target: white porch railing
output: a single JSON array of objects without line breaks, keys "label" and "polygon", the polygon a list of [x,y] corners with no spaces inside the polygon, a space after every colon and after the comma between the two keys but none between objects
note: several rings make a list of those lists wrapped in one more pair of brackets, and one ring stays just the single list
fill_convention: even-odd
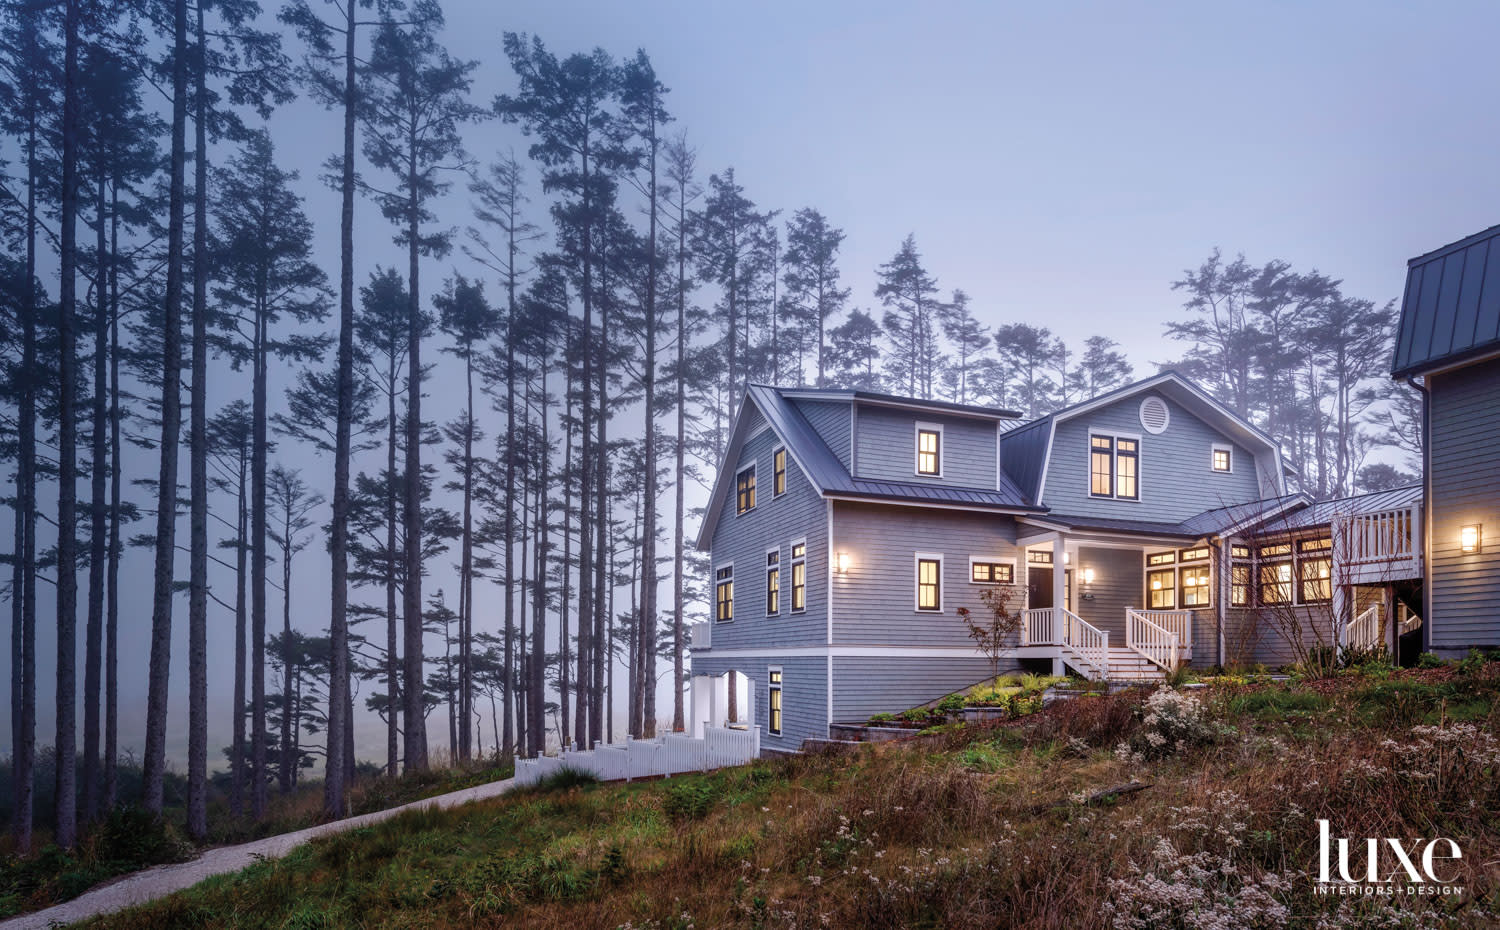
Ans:
[{"label": "white porch railing", "polygon": [[1093,626],[1068,610],[1061,608],[1053,608],[1055,628],[1060,628],[1060,644],[1066,657],[1072,659],[1076,667],[1090,679],[1099,680],[1107,677],[1109,649],[1108,633]]},{"label": "white porch railing", "polygon": [[1357,615],[1346,625],[1344,641],[1346,649],[1363,651],[1380,647],[1384,642],[1384,633],[1382,619],[1382,604],[1373,604]]},{"label": "white porch railing", "polygon": [[1024,646],[1053,645],[1058,643],[1055,619],[1056,615],[1052,608],[1037,608],[1024,610],[1020,632],[1020,644]]},{"label": "white porch railing", "polygon": [[1397,562],[1415,559],[1419,556],[1418,541],[1420,522],[1419,506],[1411,506],[1365,514],[1351,514],[1337,518],[1336,525],[1341,545],[1341,560],[1347,565],[1361,565],[1375,563]]},{"label": "white porch railing", "polygon": [[692,649],[710,649],[712,644],[712,624],[708,622],[700,622],[689,625],[690,641],[688,646]]},{"label": "white porch railing", "polygon": [[1398,632],[1400,636],[1411,632],[1419,628],[1422,624],[1422,620],[1420,616],[1412,612],[1403,604],[1400,607],[1400,620],[1398,626]]},{"label": "white porch railing", "polygon": [[1177,633],[1158,624],[1141,611],[1126,609],[1126,639],[1128,647],[1154,664],[1167,671],[1175,670],[1180,660],[1179,637]]},{"label": "white porch railing", "polygon": [[[1180,662],[1187,662],[1192,660],[1193,635],[1193,610],[1140,610],[1136,612],[1156,625],[1177,635],[1178,645],[1177,657]],[[1127,612],[1133,610],[1127,607]]]},{"label": "white porch railing", "polygon": [[585,772],[603,781],[611,781],[694,772],[747,763],[758,757],[760,750],[760,727],[754,726],[743,729],[722,727],[706,727],[702,739],[676,733],[668,734],[649,740],[632,739],[620,744],[597,745],[591,750],[562,751],[558,755],[516,760],[515,781],[521,785],[533,784],[564,769]]}]

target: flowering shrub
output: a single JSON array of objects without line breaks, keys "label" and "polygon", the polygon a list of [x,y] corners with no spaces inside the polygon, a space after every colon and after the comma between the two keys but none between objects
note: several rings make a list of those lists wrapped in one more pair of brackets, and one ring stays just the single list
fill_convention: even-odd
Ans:
[{"label": "flowering shrub", "polygon": [[1220,731],[1209,718],[1207,709],[1196,697],[1167,687],[1154,692],[1145,702],[1141,729],[1128,741],[1120,743],[1116,750],[1116,757],[1126,761],[1139,762],[1171,756],[1193,747],[1211,743],[1220,735]]}]

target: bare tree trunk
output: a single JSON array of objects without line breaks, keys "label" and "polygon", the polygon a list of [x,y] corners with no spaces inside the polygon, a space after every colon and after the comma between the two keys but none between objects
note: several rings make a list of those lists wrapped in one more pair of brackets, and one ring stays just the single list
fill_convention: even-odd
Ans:
[{"label": "bare tree trunk", "polygon": [[110,288],[111,296],[109,364],[110,370],[109,434],[111,471],[110,475],[109,530],[105,632],[105,659],[103,804],[106,809],[113,808],[118,798],[117,766],[118,748],[118,654],[119,570],[122,553],[121,524],[122,488],[119,366],[120,356],[119,329],[120,309],[118,257],[119,201],[119,183],[112,184]]},{"label": "bare tree trunk", "polygon": [[345,3],[343,115],[343,154],[341,166],[340,319],[337,359],[338,373],[338,397],[330,537],[331,573],[330,666],[324,812],[330,816],[343,816],[346,808],[346,763],[344,746],[338,735],[346,729],[350,695],[347,612],[347,546],[351,444],[354,409],[354,328],[353,236],[355,180],[356,4]]},{"label": "bare tree trunk", "polygon": [[187,833],[197,841],[207,837],[207,464],[206,386],[207,378],[207,202],[206,63],[204,5],[196,3],[195,108],[195,158],[190,439],[190,578],[189,601],[189,695]]},{"label": "bare tree trunk", "polygon": [[267,804],[269,756],[266,697],[267,578],[268,536],[266,490],[268,449],[267,429],[268,355],[266,293],[255,295],[254,343],[252,353],[252,416],[250,510],[251,581],[250,686],[252,779],[251,792],[251,811],[257,821],[264,816]]},{"label": "bare tree trunk", "polygon": [[385,586],[387,631],[386,656],[387,698],[387,774],[394,778],[398,773],[399,752],[398,747],[400,678],[397,615],[397,488],[396,453],[398,442],[398,429],[396,415],[396,387],[397,367],[393,355],[389,361],[387,383],[386,570]]},{"label": "bare tree trunk", "polygon": [[540,370],[542,404],[540,448],[534,458],[539,472],[537,482],[537,503],[539,517],[536,522],[536,568],[534,574],[535,591],[533,596],[532,629],[531,639],[534,651],[542,657],[532,690],[532,725],[537,752],[545,752],[545,677],[546,661],[545,616],[547,601],[547,569],[550,546],[547,515],[550,491],[550,448],[546,398],[547,366],[544,359]]},{"label": "bare tree trunk", "polygon": [[686,348],[689,336],[686,317],[687,202],[691,166],[691,153],[683,144],[680,158],[674,156],[669,163],[675,173],[678,188],[677,233],[677,305],[675,389],[676,429],[674,484],[673,625],[674,700],[673,730],[681,733],[685,728],[684,687],[685,675],[684,660],[685,644],[684,639],[685,581],[684,577],[685,491],[686,480],[685,371]]},{"label": "bare tree trunk", "polygon": [[607,263],[601,260],[600,334],[598,351],[599,387],[595,451],[597,461],[594,474],[596,499],[595,575],[594,584],[595,609],[590,658],[592,662],[589,711],[589,739],[596,741],[601,738],[605,655],[604,650],[606,627],[609,621],[607,606],[607,553],[610,504],[608,487],[609,467],[607,429],[608,412],[609,324],[609,288],[605,271]]},{"label": "bare tree trunk", "polygon": [[641,604],[637,623],[640,630],[644,684],[644,735],[648,738],[654,737],[656,728],[656,626],[657,590],[656,545],[658,497],[657,428],[655,411],[657,368],[656,358],[658,247],[657,149],[656,124],[652,118],[649,144],[648,235],[648,259],[645,307],[645,358],[643,362],[645,419],[645,478],[643,530],[641,562]]},{"label": "bare tree trunk", "polygon": [[292,655],[291,600],[293,513],[292,507],[289,502],[283,513],[282,554],[283,621],[282,640],[286,654],[283,663],[283,713],[282,717],[279,785],[282,795],[290,794],[295,785],[296,761],[294,742],[297,731],[296,720],[289,710],[294,684]]},{"label": "bare tree trunk", "polygon": [[107,471],[115,465],[107,460],[108,293],[106,287],[108,263],[106,213],[106,179],[102,171],[97,179],[95,192],[96,234],[94,343],[91,439],[91,473],[90,545],[85,653],[83,773],[84,821],[95,821],[100,813],[102,789],[100,773],[100,711],[106,557]]},{"label": "bare tree trunk", "polygon": [[423,679],[424,657],[422,612],[421,415],[421,350],[422,324],[419,281],[420,207],[417,198],[416,144],[413,140],[408,147],[408,189],[410,193],[407,209],[408,263],[408,391],[405,430],[405,475],[403,509],[406,577],[403,591],[404,623],[404,654],[403,658],[405,767],[407,771],[423,771],[428,765]]},{"label": "bare tree trunk", "polygon": [[[566,337],[563,359],[564,387],[564,465],[562,475],[564,497],[562,518],[563,536],[563,554],[561,564],[562,587],[558,615],[560,734],[561,746],[571,745],[571,731],[569,713],[570,671],[569,625],[567,621],[567,609],[572,600],[572,562],[573,456],[573,387],[571,354],[568,349],[571,339]],[[540,513],[537,518],[539,523],[545,519],[545,513]],[[542,409],[545,417],[546,409],[545,403]],[[543,397],[546,391],[543,382]]]},{"label": "bare tree trunk", "polygon": [[236,816],[242,815],[244,808],[246,731],[246,680],[248,607],[247,603],[248,587],[247,567],[248,553],[247,539],[249,518],[247,497],[248,481],[248,460],[247,451],[242,444],[239,455],[236,534],[236,578],[234,672],[232,750],[230,810]]},{"label": "bare tree trunk", "polygon": [[143,763],[143,803],[147,810],[159,816],[163,810],[163,789],[170,661],[177,485],[180,430],[181,305],[183,294],[183,252],[184,240],[187,89],[187,0],[173,2],[174,28],[174,51],[172,59],[172,125],[167,264],[163,350],[160,459],[157,493],[158,499],[146,734]]}]

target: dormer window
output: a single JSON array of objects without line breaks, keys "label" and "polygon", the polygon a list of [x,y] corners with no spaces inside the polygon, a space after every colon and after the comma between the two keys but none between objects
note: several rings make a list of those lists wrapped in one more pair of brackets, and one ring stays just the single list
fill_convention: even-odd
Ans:
[{"label": "dormer window", "polygon": [[755,466],[751,465],[737,473],[736,484],[736,515],[742,515],[754,508],[756,503],[756,485]]},{"label": "dormer window", "polygon": [[941,477],[941,462],[942,429],[940,425],[918,423],[916,431],[916,474],[920,476]]},{"label": "dormer window", "polygon": [[1216,445],[1211,447],[1211,467],[1214,472],[1223,473],[1232,473],[1232,447],[1225,445]]},{"label": "dormer window", "polygon": [[1139,500],[1139,438],[1132,436],[1118,436],[1090,434],[1090,496],[1130,500]]}]

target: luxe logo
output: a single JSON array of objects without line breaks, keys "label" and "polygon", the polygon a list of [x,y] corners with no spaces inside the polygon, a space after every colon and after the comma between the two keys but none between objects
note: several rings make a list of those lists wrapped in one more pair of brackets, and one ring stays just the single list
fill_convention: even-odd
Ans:
[{"label": "luxe logo", "polygon": [[[1445,877],[1439,874],[1440,862],[1462,860],[1462,852],[1454,840],[1442,837],[1409,846],[1397,838],[1363,839],[1363,856],[1356,852],[1351,857],[1351,839],[1333,837],[1329,821],[1322,819],[1318,821],[1320,858],[1318,881],[1320,885],[1343,884],[1354,887],[1353,893],[1382,894],[1404,893],[1397,886],[1405,885],[1405,894],[1458,894],[1463,888],[1452,884],[1456,877]],[[1324,894],[1332,889],[1318,889]]]}]

